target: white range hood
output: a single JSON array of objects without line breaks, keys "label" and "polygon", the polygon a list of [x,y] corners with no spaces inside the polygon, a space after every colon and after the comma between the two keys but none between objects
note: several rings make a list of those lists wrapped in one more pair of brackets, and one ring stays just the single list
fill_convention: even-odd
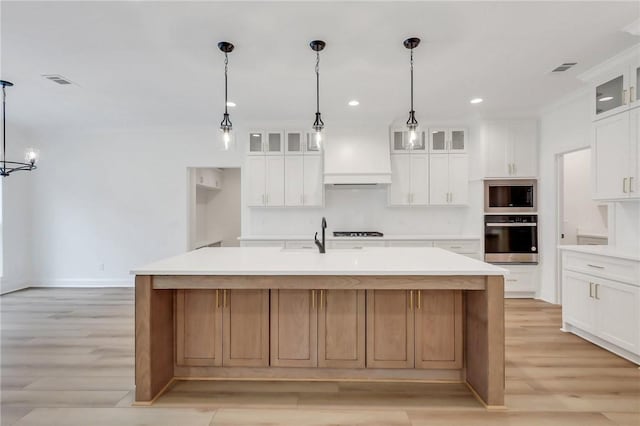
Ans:
[{"label": "white range hood", "polygon": [[346,186],[373,186],[391,183],[390,153],[388,142],[388,128],[378,126],[373,128],[363,125],[356,128],[339,128],[334,130],[328,135],[324,150],[324,181],[325,185]]}]

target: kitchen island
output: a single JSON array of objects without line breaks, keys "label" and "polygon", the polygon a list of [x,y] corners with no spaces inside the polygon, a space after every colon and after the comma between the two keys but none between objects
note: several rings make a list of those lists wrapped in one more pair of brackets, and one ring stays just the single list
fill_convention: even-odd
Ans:
[{"label": "kitchen island", "polygon": [[329,250],[323,255],[316,251],[273,248],[203,248],[135,269],[136,404],[150,404],[177,379],[400,381],[463,382],[488,408],[504,406],[504,269],[437,248],[369,248],[349,250]]}]

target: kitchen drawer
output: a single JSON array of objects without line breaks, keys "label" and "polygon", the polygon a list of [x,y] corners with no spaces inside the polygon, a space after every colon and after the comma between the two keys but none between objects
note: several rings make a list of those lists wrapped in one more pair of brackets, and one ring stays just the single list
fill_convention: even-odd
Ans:
[{"label": "kitchen drawer", "polygon": [[387,242],[389,247],[433,247],[433,241],[423,240],[391,240]]},{"label": "kitchen drawer", "polygon": [[565,252],[563,259],[563,268],[570,270],[587,274],[630,283],[636,285],[640,285],[640,262],[629,260],[603,256],[581,253]]},{"label": "kitchen drawer", "polygon": [[369,241],[358,240],[350,241],[334,241],[336,240],[330,242],[329,247],[335,249],[357,249],[367,247],[385,247],[385,240]]},{"label": "kitchen drawer", "polygon": [[505,293],[508,293],[512,297],[530,297],[537,291],[538,285],[538,273],[539,269],[537,265],[498,265],[510,271],[509,273],[505,278]]},{"label": "kitchen drawer", "polygon": [[477,240],[449,240],[445,241],[436,241],[433,246],[457,253],[462,254],[468,254],[479,253],[480,249],[480,242]]},{"label": "kitchen drawer", "polygon": [[318,249],[315,244],[314,241],[310,240],[300,241],[294,241],[288,240],[290,241],[285,241],[285,248],[288,249],[308,249],[312,250],[313,249],[317,250]]}]

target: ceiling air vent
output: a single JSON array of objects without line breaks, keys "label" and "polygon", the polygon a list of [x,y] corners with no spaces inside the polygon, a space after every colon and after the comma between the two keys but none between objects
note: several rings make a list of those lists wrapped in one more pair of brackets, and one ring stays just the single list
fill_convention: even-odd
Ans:
[{"label": "ceiling air vent", "polygon": [[577,64],[576,62],[571,62],[569,63],[564,63],[552,70],[552,72],[562,72],[566,71],[571,68]]},{"label": "ceiling air vent", "polygon": [[73,84],[72,82],[65,78],[59,75],[41,75],[45,78],[51,81],[61,85],[68,85]]}]

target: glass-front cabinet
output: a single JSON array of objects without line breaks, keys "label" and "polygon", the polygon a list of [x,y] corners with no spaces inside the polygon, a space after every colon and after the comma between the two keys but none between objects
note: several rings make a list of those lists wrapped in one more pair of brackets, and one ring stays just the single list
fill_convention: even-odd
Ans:
[{"label": "glass-front cabinet", "polygon": [[593,81],[592,104],[592,116],[593,120],[599,120],[629,109],[640,106],[640,94],[638,88],[640,84],[640,54],[639,56],[625,63],[606,72]]},{"label": "glass-front cabinet", "polygon": [[251,155],[276,155],[284,153],[284,133],[280,131],[251,131],[249,134],[249,138],[248,153]]},{"label": "glass-front cabinet", "polygon": [[390,138],[391,146],[391,153],[427,152],[426,145],[427,135],[426,131],[417,130],[417,137],[411,144],[409,138],[409,133],[406,129],[392,129]]},{"label": "glass-front cabinet", "polygon": [[300,131],[287,131],[285,135],[286,141],[285,152],[288,154],[303,154],[304,147],[304,143],[303,138],[304,133]]},{"label": "glass-front cabinet", "polygon": [[429,135],[429,152],[434,153],[462,153],[466,152],[467,142],[467,134],[466,129],[460,128],[430,128],[428,133]]}]

